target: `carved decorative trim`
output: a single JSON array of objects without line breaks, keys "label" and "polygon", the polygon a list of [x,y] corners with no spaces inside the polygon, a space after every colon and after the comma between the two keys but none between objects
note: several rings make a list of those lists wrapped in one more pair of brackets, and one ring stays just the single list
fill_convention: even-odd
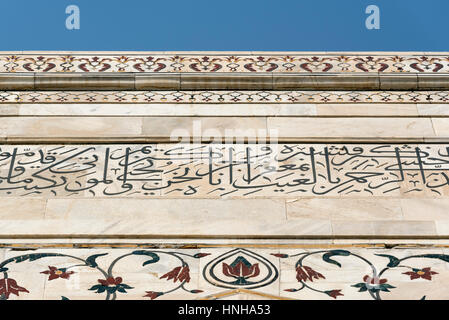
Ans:
[{"label": "carved decorative trim", "polygon": [[122,104],[129,103],[234,103],[280,103],[284,104],[289,103],[401,103],[438,103],[442,104],[449,103],[449,91],[231,91],[227,90],[219,91],[205,91],[200,91],[0,91],[0,104],[21,103],[59,103],[63,104],[78,103],[118,103]]},{"label": "carved decorative trim", "polygon": [[187,72],[202,73],[225,72],[229,73],[238,72],[254,73],[263,72],[281,72],[304,73],[316,72],[335,73],[349,73],[353,72],[376,73],[449,73],[449,54],[432,55],[398,54],[375,55],[357,54],[307,54],[293,53],[289,55],[263,54],[244,54],[240,55],[218,54],[206,54],[120,54],[70,54],[66,55],[56,54],[34,54],[0,55],[0,72],[26,72],[35,73],[58,72],[74,72],[78,73],[99,72],[105,73],[118,72],[133,72],[168,73]]}]

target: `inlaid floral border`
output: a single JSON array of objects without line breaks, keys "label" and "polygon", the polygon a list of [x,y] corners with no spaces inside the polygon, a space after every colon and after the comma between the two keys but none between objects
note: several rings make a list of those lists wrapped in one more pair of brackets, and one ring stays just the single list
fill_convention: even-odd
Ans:
[{"label": "inlaid floral border", "polygon": [[[449,293],[445,289],[449,273],[449,257],[447,250],[425,249],[364,249],[310,248],[252,249],[236,247],[232,248],[175,249],[102,249],[94,252],[88,249],[43,249],[21,252],[3,248],[5,257],[0,264],[0,299],[27,299],[30,295],[36,300],[36,292],[43,299],[95,299],[102,298],[108,300],[123,299],[197,299],[206,298],[223,291],[243,290],[248,293],[255,292],[281,298],[306,299],[409,299],[411,292],[414,299],[448,299]],[[65,290],[64,284],[82,275],[88,282],[75,289]],[[46,295],[40,291],[58,289],[54,295]]]}]

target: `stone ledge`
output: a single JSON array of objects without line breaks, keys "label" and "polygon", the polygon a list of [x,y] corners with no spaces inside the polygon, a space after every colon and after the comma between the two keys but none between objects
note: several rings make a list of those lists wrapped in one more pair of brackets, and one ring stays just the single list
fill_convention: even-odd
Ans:
[{"label": "stone ledge", "polygon": [[27,142],[40,143],[44,141],[61,142],[72,142],[76,141],[87,142],[107,141],[122,142],[126,141],[157,142],[172,142],[197,140],[197,142],[264,141],[271,139],[277,139],[284,142],[289,141],[295,142],[306,141],[365,141],[405,141],[412,142],[436,139],[437,142],[449,139],[449,129],[446,118],[414,117],[349,117],[256,117],[162,117],[66,117],[48,117],[10,116],[2,118],[0,125],[0,141],[9,142]]},{"label": "stone ledge", "polygon": [[91,73],[4,73],[0,73],[0,90],[181,90],[301,90],[444,90],[449,89],[449,74],[431,74],[419,75],[415,73],[399,74],[395,73],[385,74],[361,73],[310,73],[306,74],[298,73],[258,73],[254,74],[244,73],[148,73],[98,73]]},{"label": "stone ledge", "polygon": [[[18,210],[21,215],[15,215],[13,207],[2,206],[4,212],[0,221],[0,239],[34,239],[77,238],[110,239],[114,238],[143,239],[163,238],[170,239],[218,239],[222,238],[239,239],[430,239],[449,239],[449,220],[444,214],[444,208],[438,207],[441,202],[446,209],[449,203],[447,199],[411,199],[403,198],[381,199],[366,198],[350,199],[299,199],[295,207],[281,199],[128,199],[123,198],[107,199],[64,199],[26,199]],[[311,213],[333,205],[337,208],[327,215]],[[433,208],[439,208],[439,212],[429,215]],[[380,207],[380,215],[376,217],[376,206]],[[9,198],[10,205],[15,199]]]},{"label": "stone ledge", "polygon": [[5,103],[0,105],[0,116],[72,116],[142,116],[163,117],[167,116],[186,117],[232,117],[236,116],[243,117],[325,117],[449,117],[449,104],[426,104],[400,103],[370,104],[366,103],[326,104],[309,103],[297,104],[288,103],[270,104],[233,103],[225,104],[203,103],[182,104],[170,103],[149,103],[129,104],[107,103],[85,103],[69,104],[47,103]]}]

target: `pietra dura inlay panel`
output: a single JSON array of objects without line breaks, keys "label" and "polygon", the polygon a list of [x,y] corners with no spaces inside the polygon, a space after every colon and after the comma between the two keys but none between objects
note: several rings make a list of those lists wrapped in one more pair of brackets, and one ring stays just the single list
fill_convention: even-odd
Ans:
[{"label": "pietra dura inlay panel", "polygon": [[144,300],[183,299],[317,299],[339,300],[352,299],[378,300],[401,299],[449,299],[449,293],[447,289],[449,253],[447,247],[430,247],[426,248],[408,247],[389,249],[374,246],[362,248],[347,246],[280,247],[267,245],[262,248],[247,246],[195,246],[191,249],[169,248],[145,245],[120,249],[108,247],[76,249],[61,248],[55,247],[16,250],[9,248],[0,249],[0,299],[52,299],[56,300],[97,299],[107,300],[140,299]]},{"label": "pietra dura inlay panel", "polygon": [[111,144],[107,145],[3,145],[0,149],[0,196],[29,197],[34,196],[51,198],[56,197],[179,197],[183,198],[206,197],[216,198],[229,197],[310,197],[405,196],[416,196],[439,197],[449,195],[449,145],[439,144],[410,145],[402,144],[203,144],[177,144],[121,145]]}]

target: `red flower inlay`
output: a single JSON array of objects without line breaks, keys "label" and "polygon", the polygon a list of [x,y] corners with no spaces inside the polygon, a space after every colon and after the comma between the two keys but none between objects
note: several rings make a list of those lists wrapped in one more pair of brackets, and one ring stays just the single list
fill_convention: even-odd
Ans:
[{"label": "red flower inlay", "polygon": [[342,294],[340,289],[338,290],[325,291],[325,293],[332,297],[332,298],[336,299],[338,295],[339,296],[343,296],[343,294]]},{"label": "red flower inlay", "polygon": [[234,263],[230,265],[223,263],[223,274],[227,276],[231,277],[246,278],[244,279],[255,277],[259,275],[260,274],[260,270],[258,264],[258,263],[252,265],[248,265],[245,261],[239,261],[236,263]]},{"label": "red flower inlay", "polygon": [[427,280],[431,280],[432,279],[432,275],[437,274],[439,273],[430,270],[432,269],[429,267],[426,268],[420,269],[413,269],[413,271],[405,272],[403,274],[409,275],[411,280],[422,278]]},{"label": "red flower inlay", "polygon": [[313,279],[318,279],[320,278],[325,279],[325,277],[320,273],[307,266],[298,266],[296,269],[297,274],[296,275],[297,280],[300,282],[309,280],[313,282]]},{"label": "red flower inlay", "polygon": [[65,268],[57,268],[53,266],[48,266],[49,270],[47,270],[40,273],[49,275],[48,281],[53,280],[58,278],[69,279],[71,274],[72,274],[76,273],[72,271],[67,272]]},{"label": "red flower inlay", "polygon": [[152,300],[153,300],[162,295],[164,294],[162,292],[146,291],[146,295],[142,297],[148,297]]},{"label": "red flower inlay", "polygon": [[7,300],[8,299],[11,293],[17,296],[19,296],[19,292],[24,292],[28,293],[30,292],[26,289],[17,285],[17,282],[13,279],[9,278],[5,278],[0,280],[0,296],[5,296]]},{"label": "red flower inlay", "polygon": [[98,279],[98,281],[101,285],[106,286],[116,286],[122,283],[123,279],[120,277],[115,278],[111,277],[106,278],[108,279]]},{"label": "red flower inlay", "polygon": [[188,283],[190,280],[189,268],[188,266],[184,266],[182,267],[176,267],[176,268],[160,277],[160,279],[167,278],[167,280],[169,280],[173,279],[173,282],[179,281],[182,282],[184,281]]}]

